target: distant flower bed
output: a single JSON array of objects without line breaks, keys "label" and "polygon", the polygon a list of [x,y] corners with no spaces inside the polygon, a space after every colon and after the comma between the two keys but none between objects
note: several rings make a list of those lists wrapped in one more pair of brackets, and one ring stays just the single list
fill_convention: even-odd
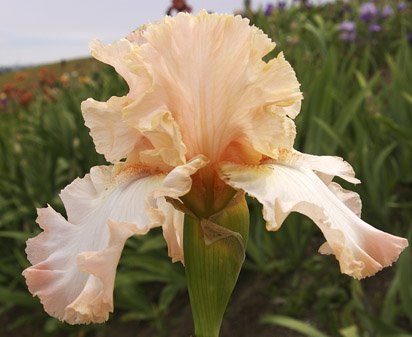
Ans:
[{"label": "distant flower bed", "polygon": [[[312,2],[305,0],[288,3],[283,0],[278,0],[269,3],[257,13],[253,13],[252,17],[261,14],[270,20],[275,18],[277,23],[279,21],[289,20],[292,26],[297,24],[300,26],[304,25],[307,20],[311,20],[314,16],[319,15],[323,20],[336,23],[335,30],[339,33],[338,36],[341,41],[348,43],[375,43],[379,41],[389,42],[399,38],[407,39],[411,43],[412,33],[412,24],[410,19],[411,13],[411,6],[405,2],[392,0],[382,1],[351,1],[347,0],[324,4],[315,6]],[[243,15],[252,16],[250,12]],[[399,29],[402,25],[403,29]]]},{"label": "distant flower bed", "polygon": [[91,78],[91,74],[88,68],[86,72],[68,69],[65,69],[66,62],[62,61],[58,70],[54,70],[47,66],[42,67],[35,69],[20,70],[13,73],[0,87],[0,111],[10,110],[15,107],[27,107],[36,100],[53,101],[61,90],[76,86],[91,86],[95,85],[95,81]]}]

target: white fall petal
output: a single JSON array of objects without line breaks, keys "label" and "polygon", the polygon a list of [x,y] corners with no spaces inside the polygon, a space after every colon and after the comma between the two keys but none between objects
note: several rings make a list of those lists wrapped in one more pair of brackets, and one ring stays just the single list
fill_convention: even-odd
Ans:
[{"label": "white fall petal", "polygon": [[[280,162],[273,161],[257,166],[247,166],[227,163],[221,166],[221,178],[234,188],[243,190],[258,200],[263,206],[263,214],[266,221],[268,230],[277,230],[289,214],[295,211],[308,216],[316,223],[323,233],[327,241],[320,249],[320,253],[333,253],[339,261],[342,272],[359,279],[372,275],[383,268],[392,264],[398,257],[400,253],[408,244],[407,240],[381,231],[367,224],[356,215],[356,208],[353,212],[344,202],[338,198],[343,194],[336,195],[309,167],[311,163],[302,164],[303,158],[300,167],[292,164],[297,162],[291,159]],[[345,175],[340,171],[342,162],[334,157],[318,157],[319,162],[326,160],[335,162],[335,166],[330,165],[324,169],[328,174],[339,174],[345,179]],[[353,201],[353,195],[348,199]],[[347,179],[353,179],[350,175]],[[314,159],[314,155],[309,158]]]},{"label": "white fall petal", "polygon": [[108,319],[109,312],[113,312],[113,302],[112,298],[116,269],[125,241],[134,234],[143,235],[152,228],[162,226],[169,249],[169,254],[173,261],[183,261],[183,214],[165,201],[164,196],[168,194],[179,197],[187,193],[191,187],[191,175],[208,163],[201,155],[185,164],[177,167],[168,173],[157,173],[144,166],[125,164],[95,167],[82,179],[78,178],[64,189],[60,195],[67,212],[67,220],[50,207],[39,209],[37,222],[44,231],[35,238],[28,240],[26,252],[32,265],[23,272],[30,291],[34,295],[39,297],[46,311],[51,315],[72,324],[102,322]]},{"label": "white fall petal", "polygon": [[72,324],[80,323],[101,322],[107,320],[109,312],[113,311],[112,295],[116,269],[125,240],[134,234],[144,234],[152,227],[162,225],[152,222],[146,214],[147,197],[162,183],[162,175],[147,176],[146,174],[119,177],[120,181],[113,185],[112,170],[108,167],[95,167],[82,179],[77,179],[62,191],[61,196],[67,211],[68,221],[50,207],[38,210],[37,222],[44,231],[36,237],[28,241],[26,250],[32,266],[25,270],[23,274],[32,293],[38,296],[49,314]]}]

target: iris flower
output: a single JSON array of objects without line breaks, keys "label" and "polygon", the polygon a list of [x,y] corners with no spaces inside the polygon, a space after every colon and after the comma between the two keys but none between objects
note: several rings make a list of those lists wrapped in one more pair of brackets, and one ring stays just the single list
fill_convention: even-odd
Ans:
[{"label": "iris flower", "polygon": [[113,66],[129,85],[129,92],[124,97],[113,97],[104,103],[88,98],[81,106],[85,121],[99,153],[103,154],[111,165],[93,167],[85,177],[76,179],[61,192],[60,196],[67,213],[67,219],[50,207],[38,209],[37,223],[44,231],[27,242],[27,255],[32,265],[23,272],[31,293],[39,297],[47,313],[71,324],[105,321],[113,310],[113,290],[116,269],[125,241],[133,235],[143,235],[155,227],[162,227],[172,261],[183,261],[183,208],[175,207],[169,201],[175,199],[196,214],[206,216],[223,209],[239,189],[261,202],[268,230],[276,232],[290,212],[299,212],[311,218],[319,227],[327,240],[318,250],[324,254],[335,254],[342,272],[359,279],[373,274],[392,263],[407,245],[406,240],[375,229],[360,219],[361,203],[358,194],[344,189],[332,180],[335,175],[354,184],[359,182],[349,164],[338,157],[309,155],[294,150],[295,126],[293,119],[299,114],[302,97],[294,70],[281,53],[267,63],[261,59],[275,48],[275,44],[260,30],[239,16],[212,14],[203,11],[195,16],[183,13],[137,30],[125,38],[108,46],[96,41],[91,43],[92,56]]}]

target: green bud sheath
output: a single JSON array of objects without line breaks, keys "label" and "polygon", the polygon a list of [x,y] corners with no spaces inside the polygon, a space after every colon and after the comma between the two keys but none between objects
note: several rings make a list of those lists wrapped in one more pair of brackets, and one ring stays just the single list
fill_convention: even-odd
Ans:
[{"label": "green bud sheath", "polygon": [[201,219],[185,214],[184,231],[184,254],[186,275],[190,300],[195,328],[195,337],[218,337],[224,313],[235,285],[245,257],[245,250],[247,242],[249,229],[249,214],[247,204],[243,194],[238,194],[233,199],[222,211],[208,219]]}]

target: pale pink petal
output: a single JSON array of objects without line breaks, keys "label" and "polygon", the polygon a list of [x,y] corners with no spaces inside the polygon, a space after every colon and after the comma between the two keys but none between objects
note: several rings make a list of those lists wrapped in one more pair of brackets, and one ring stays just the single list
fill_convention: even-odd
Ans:
[{"label": "pale pink petal", "polygon": [[140,27],[129,33],[127,37],[126,37],[129,41],[137,44],[140,45],[146,42],[146,41],[143,35],[148,25],[144,25]]},{"label": "pale pink petal", "polygon": [[132,125],[149,141],[153,148],[139,152],[140,162],[146,163],[152,166],[156,166],[161,167],[165,164],[172,168],[184,164],[186,161],[186,147],[182,140],[181,133],[177,124],[174,120],[170,112],[160,109],[151,114],[150,118],[142,118],[133,122],[126,117],[126,119],[130,125]]},{"label": "pale pink petal", "polygon": [[80,253],[77,257],[77,263],[79,271],[90,274],[90,275],[81,293],[70,305],[65,308],[64,313],[63,320],[72,324],[85,323],[99,323],[107,320],[109,313],[113,311],[113,293],[116,270],[125,242],[129,237],[135,234],[143,234],[145,231],[137,232],[135,224],[124,222],[118,222],[108,219],[109,233],[109,242],[105,249],[98,251],[88,251]]},{"label": "pale pink petal", "polygon": [[[270,107],[266,107],[254,112],[254,114],[249,116],[250,119],[248,124],[245,123],[244,130],[246,137],[254,149],[258,152],[271,158],[278,158],[280,149],[292,149],[296,133],[296,128],[294,122],[283,114],[280,114],[277,110]],[[228,160],[228,157],[223,159]]]},{"label": "pale pink petal", "polygon": [[162,224],[162,229],[163,235],[167,243],[168,249],[168,255],[172,258],[172,262],[182,262],[182,264],[184,260],[183,245],[183,233],[184,217],[184,213],[175,209],[172,205],[164,200],[162,197],[158,202],[158,208],[163,215]]},{"label": "pale pink petal", "polygon": [[72,324],[96,322],[102,322],[108,319],[109,312],[113,310],[112,296],[115,272],[125,240],[133,234],[145,234],[151,227],[163,225],[151,220],[152,207],[157,205],[151,196],[154,190],[160,186],[165,175],[147,175],[146,171],[132,168],[115,175],[110,167],[96,167],[82,179],[77,179],[60,194],[66,208],[68,221],[50,207],[38,210],[38,223],[44,231],[35,238],[28,240],[26,253],[32,265],[23,272],[30,291],[40,298],[46,311],[51,315]]},{"label": "pale pink petal", "polygon": [[256,88],[252,89],[256,91],[256,98],[264,100],[266,104],[280,108],[285,114],[292,118],[296,117],[300,111],[302,95],[299,89],[300,86],[293,69],[289,63],[285,59],[283,53],[280,53],[279,55],[271,60],[266,64],[263,67],[256,84]]},{"label": "pale pink petal", "polygon": [[[274,147],[291,147],[294,137],[294,129],[293,122],[287,119],[286,115],[295,116],[300,108],[301,95],[298,82],[292,68],[284,59],[282,54],[267,64],[261,59],[274,48],[275,44],[260,30],[249,25],[249,21],[238,16],[210,14],[203,11],[196,16],[192,16],[182,13],[173,18],[168,17],[161,22],[147,26],[138,39],[140,44],[134,51],[145,65],[153,80],[153,90],[149,93],[129,106],[127,110],[127,117],[137,122],[143,116],[152,115],[153,111],[164,109],[170,111],[178,125],[187,149],[187,157],[191,158],[200,153],[208,157],[212,163],[217,162],[230,144],[240,139],[249,139],[253,146],[270,156],[275,157]],[[270,105],[283,113],[276,114],[262,112]],[[263,140],[259,140],[258,133],[251,130],[257,130],[264,135]]]},{"label": "pale pink petal", "polygon": [[117,72],[126,80],[130,90],[128,96],[136,100],[140,100],[147,92],[152,90],[153,83],[152,78],[148,70],[136,52],[139,47],[137,43],[133,43],[126,39],[122,39],[112,44],[104,45],[100,41],[96,40],[91,41],[89,46],[93,57],[101,61],[114,67]]},{"label": "pale pink petal", "polygon": [[192,186],[192,181],[191,176],[209,163],[207,157],[200,155],[189,161],[185,164],[175,168],[166,175],[161,184],[153,193],[151,200],[153,204],[151,206],[150,216],[153,221],[161,225],[163,230],[163,234],[168,246],[168,252],[173,262],[181,261],[183,263],[184,256],[183,253],[183,229],[184,213],[174,208],[170,203],[166,202],[165,197],[176,199],[188,193]]},{"label": "pale pink petal", "polygon": [[327,184],[328,188],[350,209],[359,217],[361,216],[362,204],[359,194],[355,192],[348,190],[344,189],[338,184],[334,182],[330,182],[332,183]]},{"label": "pale pink petal", "polygon": [[192,181],[191,176],[197,172],[200,169],[206,166],[209,162],[208,158],[202,155],[198,155],[190,160],[185,164],[177,167],[167,174],[160,187],[155,190],[154,195],[155,198],[162,197],[168,197],[176,199],[186,194],[190,191],[192,185]]},{"label": "pale pink petal", "polygon": [[90,98],[82,102],[81,107],[86,126],[90,129],[90,133],[96,146],[96,151],[104,155],[109,162],[116,162],[130,154],[138,143],[142,141],[142,136],[139,131],[127,124],[122,117],[122,109],[132,101],[127,97],[112,97],[106,102],[99,102]]},{"label": "pale pink petal", "polygon": [[322,252],[332,252],[339,261],[341,271],[358,279],[372,275],[383,268],[392,264],[408,244],[407,240],[378,230],[363,221],[343,203],[313,171],[308,168],[276,163],[269,163],[256,166],[245,166],[233,164],[226,164],[221,167],[221,178],[234,188],[243,190],[257,199],[264,207],[263,214],[266,221],[268,230],[277,230],[289,213],[294,211],[307,215],[318,225],[327,240],[328,246],[322,245]]}]

